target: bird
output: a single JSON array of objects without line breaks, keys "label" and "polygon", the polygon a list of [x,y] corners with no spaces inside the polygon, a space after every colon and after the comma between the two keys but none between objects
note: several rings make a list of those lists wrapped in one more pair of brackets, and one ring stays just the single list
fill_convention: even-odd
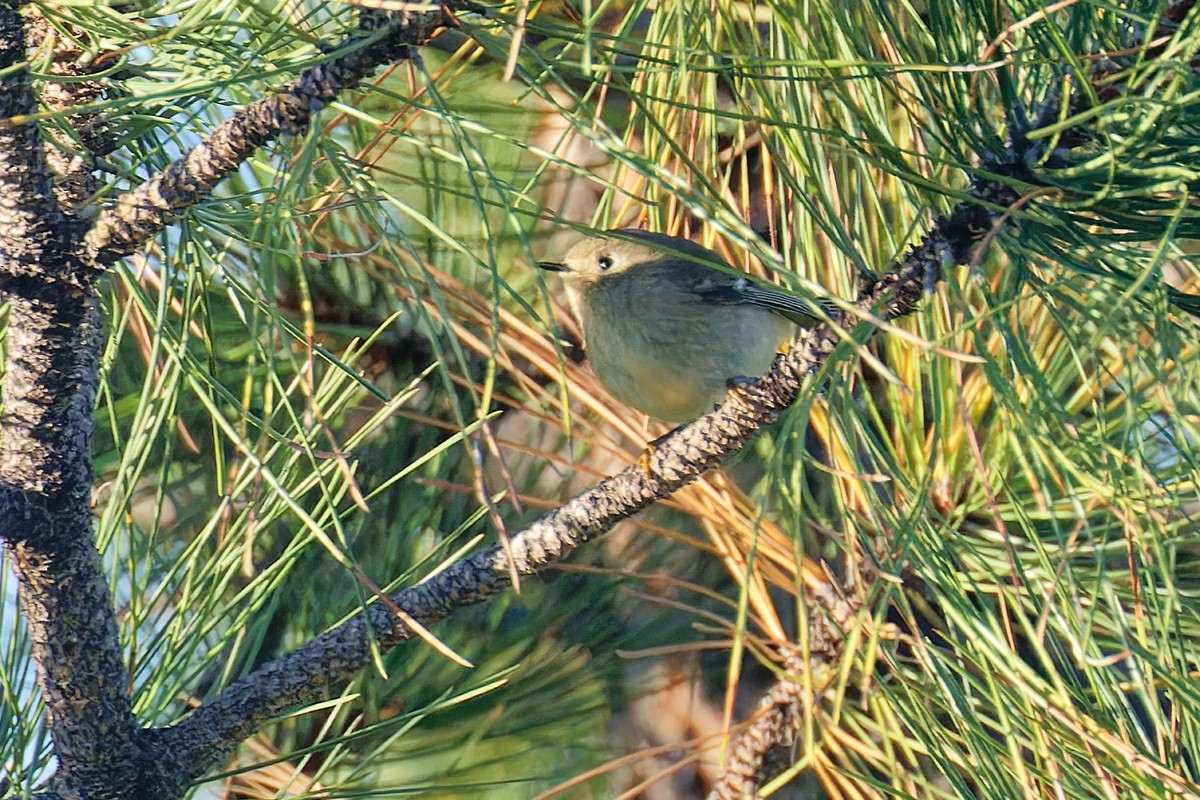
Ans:
[{"label": "bird", "polygon": [[585,354],[601,383],[622,403],[667,423],[686,423],[712,410],[723,401],[730,386],[762,375],[796,337],[798,327],[810,327],[824,314],[838,312],[835,304],[807,299],[759,281],[734,269],[715,252],[687,239],[638,229],[616,229],[585,237],[566,252],[559,261],[541,261],[538,267],[561,275],[569,307],[581,326]]}]

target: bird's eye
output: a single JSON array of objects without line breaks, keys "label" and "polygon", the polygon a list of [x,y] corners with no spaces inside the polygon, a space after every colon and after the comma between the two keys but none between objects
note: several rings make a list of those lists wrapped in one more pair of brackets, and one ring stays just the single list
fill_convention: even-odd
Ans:
[{"label": "bird's eye", "polygon": [[603,271],[609,270],[613,265],[613,259],[608,255],[601,255],[598,260],[598,266]]}]

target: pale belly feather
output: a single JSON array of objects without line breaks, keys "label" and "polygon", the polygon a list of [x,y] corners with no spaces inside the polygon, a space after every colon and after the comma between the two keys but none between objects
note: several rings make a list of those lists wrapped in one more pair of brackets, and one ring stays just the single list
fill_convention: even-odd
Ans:
[{"label": "pale belly feather", "polygon": [[[588,356],[600,380],[622,402],[667,422],[686,422],[708,412],[724,400],[729,378],[760,376],[768,370],[780,347],[794,335],[796,325],[771,311],[750,305],[716,305],[682,301],[668,302],[660,294],[653,300],[654,314],[648,315],[638,297],[592,297],[582,319]],[[638,325],[628,323],[629,315],[641,315]]]}]

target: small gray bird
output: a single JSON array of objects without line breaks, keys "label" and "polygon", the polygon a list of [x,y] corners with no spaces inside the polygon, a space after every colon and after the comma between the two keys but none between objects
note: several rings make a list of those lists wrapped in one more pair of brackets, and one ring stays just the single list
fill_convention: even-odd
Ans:
[{"label": "small gray bird", "polygon": [[666,422],[685,422],[708,412],[723,400],[730,381],[761,376],[795,337],[797,326],[812,326],[817,304],[828,312],[837,310],[832,304],[810,301],[758,281],[735,270],[713,252],[686,239],[632,229],[620,229],[584,239],[569,250],[560,262],[540,262],[539,267],[562,274],[569,303],[583,330],[585,350],[600,381],[622,402]]}]

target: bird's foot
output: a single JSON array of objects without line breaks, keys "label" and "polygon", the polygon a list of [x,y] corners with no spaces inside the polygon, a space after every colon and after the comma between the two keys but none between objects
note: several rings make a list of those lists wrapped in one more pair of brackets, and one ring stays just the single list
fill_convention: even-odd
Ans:
[{"label": "bird's foot", "polygon": [[757,384],[758,378],[745,376],[735,376],[726,380],[726,387],[728,391],[736,392],[745,395]]},{"label": "bird's foot", "polygon": [[638,469],[647,475],[651,475],[650,461],[657,449],[671,436],[683,426],[679,425],[662,435],[657,437],[648,443],[645,450],[639,455],[636,464]]}]

